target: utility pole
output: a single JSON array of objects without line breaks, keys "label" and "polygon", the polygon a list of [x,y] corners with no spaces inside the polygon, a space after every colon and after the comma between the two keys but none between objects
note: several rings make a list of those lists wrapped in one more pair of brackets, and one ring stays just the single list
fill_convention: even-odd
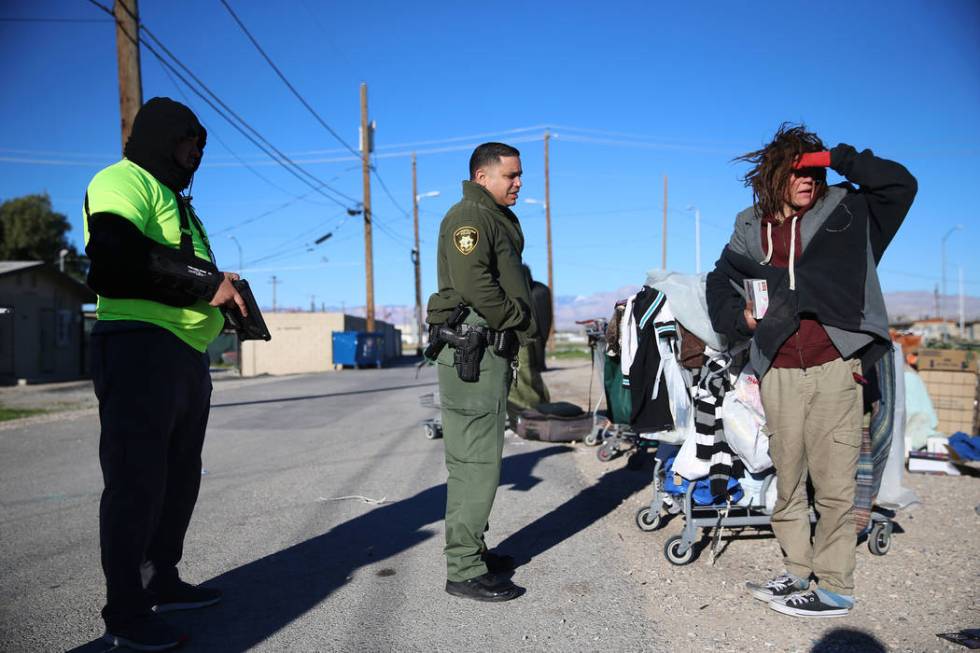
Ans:
[{"label": "utility pole", "polygon": [[666,271],[667,267],[667,221],[668,199],[668,180],[667,175],[664,175],[664,191],[663,214],[662,241],[662,269]]},{"label": "utility pole", "polygon": [[370,156],[373,138],[368,120],[367,89],[366,83],[362,83],[360,87],[361,127],[361,145],[363,188],[363,207],[365,246],[366,302],[366,328],[367,332],[374,332],[375,326],[372,227],[372,220],[370,186]]},{"label": "utility pole", "polygon": [[276,295],[277,284],[278,285],[283,282],[278,280],[276,275],[272,275],[270,283],[272,284],[272,312],[276,312],[277,308]]},{"label": "utility pole", "polygon": [[122,147],[124,149],[132,128],[133,121],[142,103],[141,70],[140,64],[138,11],[137,0],[114,0],[114,14],[116,22],[116,35]]},{"label": "utility pole", "polygon": [[549,351],[554,351],[555,300],[553,278],[553,256],[551,226],[551,216],[549,162],[549,153],[550,131],[546,130],[544,136],[544,168],[545,196],[544,203],[546,222],[547,260],[548,285],[550,297],[552,320],[546,343]]},{"label": "utility pole", "polygon": [[312,313],[316,311],[315,304],[315,295],[311,295],[310,313],[311,312]]},{"label": "utility pole", "polygon": [[417,179],[416,156],[413,151],[412,156],[412,188],[414,231],[414,248],[412,255],[415,278],[415,312],[417,331],[417,340],[416,355],[421,356],[423,351],[423,327],[420,258],[419,223],[419,197],[417,187]]},{"label": "utility pole", "polygon": [[963,267],[958,265],[958,274],[959,280],[958,289],[959,301],[958,305],[959,313],[959,337],[961,340],[965,339],[965,308],[964,285]]}]

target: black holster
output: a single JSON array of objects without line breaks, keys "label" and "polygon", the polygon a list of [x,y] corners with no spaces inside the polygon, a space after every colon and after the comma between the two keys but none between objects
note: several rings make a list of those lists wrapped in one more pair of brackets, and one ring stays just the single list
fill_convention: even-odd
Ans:
[{"label": "black holster", "polygon": [[454,365],[461,381],[468,382],[478,382],[480,373],[480,365],[486,346],[486,340],[482,333],[475,330],[469,330],[464,334],[456,336],[454,344]]}]

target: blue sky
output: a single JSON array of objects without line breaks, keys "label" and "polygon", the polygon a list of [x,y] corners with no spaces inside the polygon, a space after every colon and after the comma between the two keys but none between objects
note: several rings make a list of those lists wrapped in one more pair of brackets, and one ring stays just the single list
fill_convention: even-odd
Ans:
[{"label": "blue sky", "polygon": [[[423,293],[435,287],[435,240],[441,215],[457,200],[472,146],[487,139],[510,141],[522,150],[526,182],[517,209],[527,236],[526,258],[539,279],[546,276],[544,213],[524,198],[544,199],[542,126],[551,127],[551,199],[556,293],[579,295],[641,283],[646,269],[660,266],[664,175],[668,175],[668,268],[694,272],[693,204],[702,210],[702,267],[709,268],[727,240],[735,213],[752,201],[732,158],[765,142],[783,120],[803,121],[830,145],[843,141],[904,163],[920,179],[916,204],[879,267],[885,291],[932,290],[941,278],[940,239],[952,227],[964,225],[947,240],[947,284],[954,294],[961,265],[968,295],[980,295],[980,226],[973,194],[980,184],[980,5],[971,0],[940,2],[834,2],[538,3],[236,2],[232,6],[266,51],[328,124],[353,146],[357,140],[360,82],[368,83],[371,118],[377,121],[376,166],[395,203],[373,179],[375,288],[377,304],[411,304],[414,291],[411,261],[411,179],[409,151],[418,150],[419,192],[440,191],[441,196],[421,201]],[[279,306],[356,305],[364,303],[363,230],[358,217],[343,222],[343,208],[318,195],[268,159],[195,96],[167,76],[152,54],[142,50],[144,99],[163,94],[191,104],[212,134],[192,192],[223,268],[239,267],[234,235],[242,247],[246,273],[262,305],[271,304],[271,275],[277,275]],[[90,176],[120,156],[114,27],[111,22],[0,21],[4,101],[0,109],[0,199],[45,191],[73,224],[72,239],[81,246],[81,199]],[[229,106],[314,175],[354,199],[362,196],[359,164],[290,94],[217,0],[142,1],[140,11],[145,25]],[[41,0],[0,4],[0,18],[107,18],[87,1]],[[314,247],[313,240],[331,230],[334,238]]]}]

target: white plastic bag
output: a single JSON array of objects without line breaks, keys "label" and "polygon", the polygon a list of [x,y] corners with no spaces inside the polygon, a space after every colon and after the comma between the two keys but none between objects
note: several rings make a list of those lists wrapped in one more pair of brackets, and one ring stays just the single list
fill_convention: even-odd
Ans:
[{"label": "white plastic bag", "polygon": [[769,437],[765,429],[765,418],[762,408],[759,382],[750,366],[746,365],[737,378],[734,389],[725,395],[722,406],[723,424],[727,443],[732,450],[743,462],[747,470],[753,473],[759,473],[773,466],[769,453]]},{"label": "white plastic bag", "polygon": [[676,353],[667,342],[658,339],[658,346],[661,356],[661,365],[658,373],[662,371],[663,375],[656,388],[659,392],[667,391],[670,409],[675,428],[671,431],[659,432],[654,437],[659,441],[672,444],[680,444],[695,436],[694,407],[691,397],[676,357]]},{"label": "white plastic bag", "polygon": [[696,455],[697,443],[695,437],[688,437],[683,443],[675,459],[673,466],[674,473],[679,474],[681,477],[690,481],[695,481],[708,475],[710,468],[710,461],[706,460],[698,459]]}]

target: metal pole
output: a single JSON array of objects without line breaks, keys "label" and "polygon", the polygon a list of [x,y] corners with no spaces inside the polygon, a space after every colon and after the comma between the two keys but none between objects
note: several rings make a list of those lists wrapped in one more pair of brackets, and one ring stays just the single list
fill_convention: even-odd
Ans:
[{"label": "metal pole", "polygon": [[370,144],[371,140],[368,120],[367,87],[366,83],[362,83],[360,87],[361,119],[361,143],[363,190],[363,206],[365,249],[366,301],[366,330],[372,333],[375,329],[375,319],[373,265],[372,224],[370,181]]},{"label": "metal pole", "polygon": [[963,225],[959,224],[949,229],[943,236],[941,240],[941,263],[942,269],[941,273],[942,293],[939,304],[939,316],[941,320],[945,321],[945,297],[947,293],[946,278],[946,241],[950,235],[956,231],[963,229]]},{"label": "metal pole", "polygon": [[421,356],[423,351],[423,327],[421,281],[420,259],[419,224],[419,198],[417,188],[417,179],[416,156],[413,151],[412,156],[412,187],[414,230],[414,242],[413,259],[415,278],[415,312],[417,331],[417,340],[416,355]]},{"label": "metal pole", "polygon": [[964,285],[963,267],[958,265],[959,289],[959,338],[963,341],[965,338],[965,308]]},{"label": "metal pole", "polygon": [[241,274],[243,267],[243,251],[241,246],[237,238],[233,235],[229,235],[229,238],[234,241],[237,247],[238,251],[238,273]]},{"label": "metal pole", "polygon": [[115,0],[113,12],[116,20],[116,37],[122,148],[124,149],[132,128],[133,121],[142,103],[141,74],[139,46],[138,0]]},{"label": "metal pole", "polygon": [[544,167],[545,195],[544,204],[546,220],[547,261],[548,285],[550,298],[552,318],[547,340],[547,350],[554,351],[555,312],[554,310],[555,300],[553,278],[553,256],[551,226],[550,195],[549,152],[550,132],[546,131],[544,135]]},{"label": "metal pole", "polygon": [[947,238],[954,230],[953,228],[943,236],[941,243],[941,292],[939,304],[939,316],[940,320],[945,321],[945,296],[947,291],[946,282],[946,242]]}]

